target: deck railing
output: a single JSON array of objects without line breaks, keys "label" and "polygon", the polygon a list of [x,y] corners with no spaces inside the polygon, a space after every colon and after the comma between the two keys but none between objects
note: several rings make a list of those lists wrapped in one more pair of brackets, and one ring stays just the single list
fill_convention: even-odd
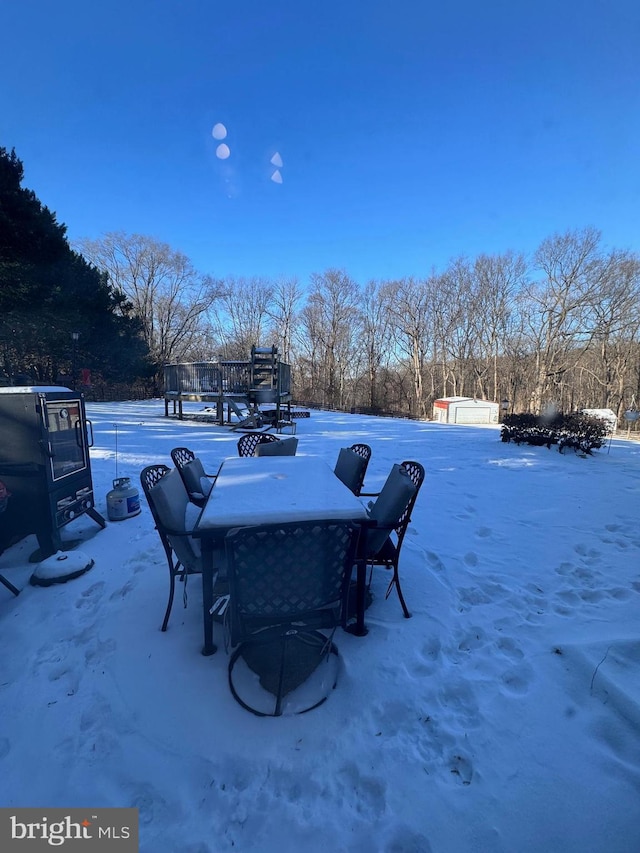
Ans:
[{"label": "deck railing", "polygon": [[[201,362],[164,365],[164,389],[166,394],[246,394],[255,389],[251,385],[251,361],[222,361],[220,362]],[[282,362],[277,362],[277,385],[272,382],[266,384],[267,388],[278,389],[280,394],[289,394],[291,389],[291,372],[290,365]],[[265,388],[262,382],[260,387]]]}]

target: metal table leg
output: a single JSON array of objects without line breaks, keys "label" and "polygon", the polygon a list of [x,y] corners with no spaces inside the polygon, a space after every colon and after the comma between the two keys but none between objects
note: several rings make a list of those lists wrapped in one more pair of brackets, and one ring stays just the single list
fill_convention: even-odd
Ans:
[{"label": "metal table leg", "polygon": [[213,539],[208,537],[203,537],[201,541],[202,573],[202,582],[204,642],[202,652],[203,656],[209,656],[213,654],[217,651],[217,647],[213,642],[213,621],[211,610],[213,603],[213,580],[214,576],[213,561]]}]

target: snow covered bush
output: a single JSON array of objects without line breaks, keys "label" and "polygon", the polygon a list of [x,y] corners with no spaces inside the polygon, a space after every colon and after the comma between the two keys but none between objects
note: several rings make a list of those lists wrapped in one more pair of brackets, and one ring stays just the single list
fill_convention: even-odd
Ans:
[{"label": "snow covered bush", "polygon": [[558,445],[558,450],[562,453],[566,447],[590,456],[593,450],[602,446],[606,441],[608,433],[607,424],[601,418],[575,413],[565,415],[559,412],[551,417],[524,413],[505,416],[501,431],[501,441],[508,442],[522,443],[550,448],[552,444]]}]

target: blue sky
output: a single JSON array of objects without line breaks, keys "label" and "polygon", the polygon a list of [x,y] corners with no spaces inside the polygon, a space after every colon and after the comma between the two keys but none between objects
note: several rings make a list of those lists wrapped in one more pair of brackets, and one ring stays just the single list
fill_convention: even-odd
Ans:
[{"label": "blue sky", "polygon": [[[635,0],[503,0],[452,0],[438,8],[427,0],[302,2],[115,0],[101,4],[23,0],[3,6],[1,35],[0,146],[15,149],[25,166],[25,182],[67,227],[70,240],[116,230],[153,236],[186,253],[200,270],[216,276],[297,275],[303,284],[311,273],[338,266],[359,281],[427,274],[457,255],[531,250],[550,233],[592,225],[601,230],[605,244],[640,251],[640,4]],[[225,125],[230,156],[219,160],[211,130],[217,122]],[[271,180],[276,152],[282,159],[281,184]]]}]

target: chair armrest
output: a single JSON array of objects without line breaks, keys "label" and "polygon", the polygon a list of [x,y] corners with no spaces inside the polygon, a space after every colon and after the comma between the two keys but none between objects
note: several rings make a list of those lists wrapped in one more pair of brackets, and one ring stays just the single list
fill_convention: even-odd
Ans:
[{"label": "chair armrest", "polygon": [[177,536],[192,536],[196,529],[186,530],[178,530],[167,527],[163,525],[162,528],[162,532],[168,535]]}]

